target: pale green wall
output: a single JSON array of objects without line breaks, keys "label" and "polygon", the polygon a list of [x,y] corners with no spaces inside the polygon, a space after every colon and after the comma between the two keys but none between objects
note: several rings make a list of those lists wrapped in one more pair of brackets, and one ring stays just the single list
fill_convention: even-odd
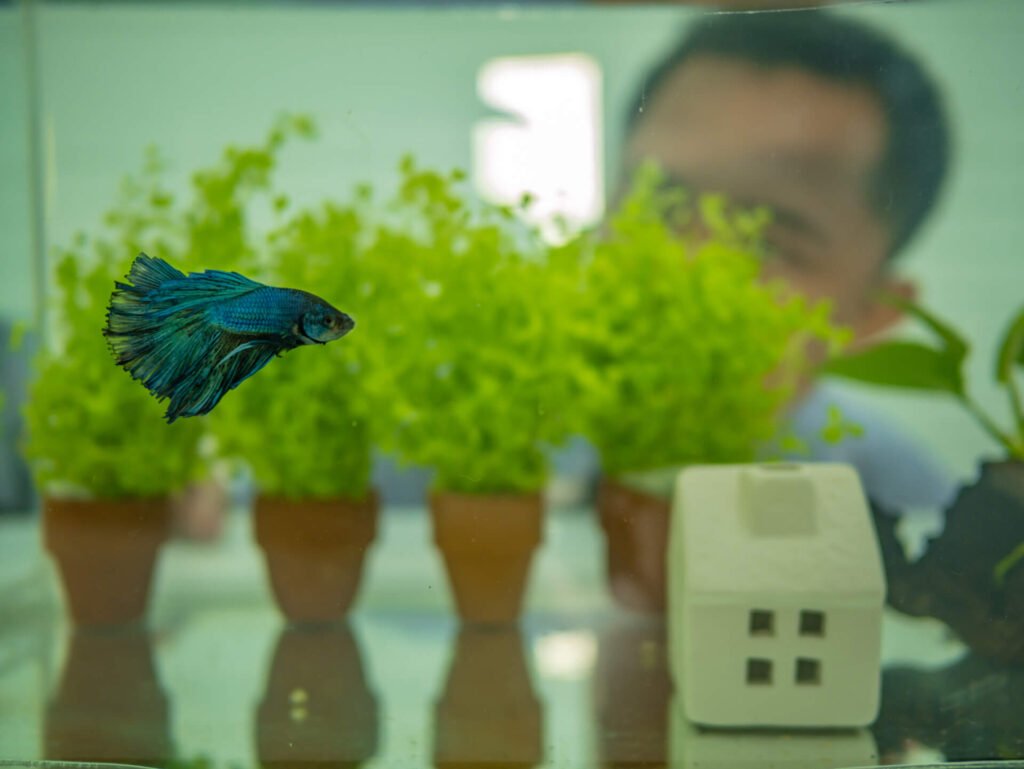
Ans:
[{"label": "pale green wall", "polygon": [[32,269],[29,180],[27,89],[21,12],[16,7],[0,7],[0,320],[30,320],[34,309]]},{"label": "pale green wall", "polygon": [[[260,138],[274,115],[284,109],[311,111],[323,128],[320,142],[288,150],[281,181],[302,200],[341,195],[358,179],[386,183],[400,154],[411,149],[427,164],[468,166],[471,124],[485,113],[474,94],[475,70],[492,56],[583,51],[595,57],[604,70],[607,174],[611,180],[622,110],[642,69],[674,36],[686,13],[670,8],[537,7],[518,10],[456,9],[430,10],[264,6],[79,6],[63,4],[42,9],[40,20],[49,244],[64,242],[76,228],[92,227],[113,196],[120,176],[136,167],[145,144],[156,141],[172,160],[171,177],[182,186],[190,169],[214,159],[224,143]],[[975,371],[988,372],[992,336],[1024,296],[1024,269],[1018,247],[1024,180],[1017,170],[1022,142],[1024,54],[1019,53],[1024,4],[1014,0],[853,6],[844,12],[880,23],[926,59],[946,88],[956,124],[959,157],[941,212],[913,248],[905,268],[922,283],[925,297],[983,341]],[[882,407],[932,444],[964,475],[990,444],[957,409],[942,400],[870,394]],[[17,178],[25,157],[4,147],[3,163],[17,172],[1,181],[5,277],[8,254],[27,254],[26,184]],[[0,309],[25,315],[30,272],[22,256],[16,257],[15,281],[0,284]],[[10,45],[0,46],[0,82],[17,84],[21,66]],[[20,138],[22,120],[4,106],[1,136]],[[6,10],[0,20],[2,40],[17,43],[17,28]],[[982,388],[983,400],[992,400],[992,391]]]},{"label": "pale green wall", "polygon": [[[1024,197],[1024,136],[1020,129],[1024,111],[1024,4],[1015,0],[983,0],[968,2],[950,1],[863,7],[854,14],[892,30],[911,50],[918,51],[944,87],[954,122],[956,153],[953,171],[941,208],[908,254],[906,271],[918,280],[924,300],[965,330],[978,347],[970,370],[980,400],[1001,415],[1009,414],[1003,396],[989,386],[996,337],[1002,332],[1013,310],[1024,306],[1024,219],[1021,208]],[[946,399],[913,395],[876,397],[872,395],[897,421],[903,421],[944,456],[964,476],[972,473],[978,457],[996,452],[992,444],[969,419]]]}]

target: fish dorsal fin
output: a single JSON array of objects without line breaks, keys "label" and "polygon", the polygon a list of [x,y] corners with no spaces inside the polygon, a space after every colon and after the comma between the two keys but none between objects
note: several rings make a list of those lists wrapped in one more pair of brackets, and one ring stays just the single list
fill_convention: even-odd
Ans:
[{"label": "fish dorsal fin", "polygon": [[184,310],[201,310],[212,304],[223,302],[243,296],[265,286],[237,273],[214,270],[208,270],[200,273],[192,273],[178,280],[165,282],[151,295],[155,310],[159,315],[161,303],[166,302],[166,310],[172,312]]},{"label": "fish dorsal fin", "polygon": [[200,283],[209,290],[216,290],[231,294],[240,294],[265,286],[236,272],[231,272],[216,270],[207,270],[200,273],[190,273],[188,278],[190,282]]},{"label": "fish dorsal fin", "polygon": [[141,251],[132,264],[127,278],[139,292],[149,292],[157,289],[167,281],[184,279],[185,275],[162,259],[148,256]]}]

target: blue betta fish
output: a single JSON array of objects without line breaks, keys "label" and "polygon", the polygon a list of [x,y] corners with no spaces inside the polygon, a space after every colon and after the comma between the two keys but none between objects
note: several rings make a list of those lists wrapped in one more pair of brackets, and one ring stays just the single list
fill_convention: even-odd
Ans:
[{"label": "blue betta fish", "polygon": [[299,290],[266,286],[234,272],[209,270],[187,276],[164,261],[141,253],[134,259],[126,283],[116,282],[107,315],[107,325],[103,332],[118,363],[160,400],[171,399],[165,416],[169,424],[179,417],[206,414],[214,408],[223,396],[284,351],[303,345],[322,344],[340,338],[354,328],[353,319],[313,294]]}]

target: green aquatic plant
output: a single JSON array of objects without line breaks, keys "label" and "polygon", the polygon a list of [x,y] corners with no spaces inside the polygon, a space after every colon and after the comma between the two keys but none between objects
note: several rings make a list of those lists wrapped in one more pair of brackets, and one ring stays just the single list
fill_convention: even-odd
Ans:
[{"label": "green aquatic plant", "polygon": [[[742,462],[752,460],[763,445],[779,436],[780,416],[809,365],[806,349],[815,344],[833,350],[843,343],[847,334],[830,323],[828,303],[814,303],[776,283],[759,280],[763,251],[760,235],[768,219],[764,212],[731,210],[722,197],[689,198],[683,190],[666,188],[658,168],[648,164],[637,174],[631,191],[611,217],[605,232],[587,239],[584,258],[561,260],[579,286],[565,312],[574,319],[570,331],[573,346],[580,348],[585,364],[574,370],[584,434],[597,446],[605,473],[617,478],[692,463]],[[705,235],[698,239],[679,235],[699,219]]]},{"label": "green aquatic plant", "polygon": [[[52,337],[38,354],[26,409],[26,435],[23,446],[39,487],[50,493],[66,493],[99,497],[154,496],[177,490],[204,474],[210,463],[199,456],[200,439],[209,434],[209,424],[192,419],[164,425],[161,406],[142,386],[116,367],[100,330],[104,326],[106,309],[115,280],[122,279],[135,255],[141,251],[163,257],[181,269],[257,269],[261,242],[245,213],[257,193],[269,194],[271,175],[283,146],[291,137],[312,135],[313,129],[308,118],[285,116],[277,121],[261,144],[251,147],[228,146],[219,162],[191,176],[192,200],[183,205],[166,183],[166,164],[156,148],[147,149],[141,171],[124,179],[116,203],[104,217],[105,230],[95,235],[80,234],[56,255]],[[274,210],[283,209],[282,201],[274,199]]]},{"label": "green aquatic plant", "polygon": [[380,380],[379,391],[389,395],[379,403],[382,445],[407,461],[435,469],[435,489],[468,493],[533,492],[543,487],[548,471],[545,448],[564,439],[571,423],[566,417],[572,359],[560,356],[564,316],[547,263],[548,253],[537,232],[518,223],[513,209],[474,202],[459,171],[446,174],[421,169],[408,157],[401,165],[401,183],[396,197],[385,206],[387,220],[376,225],[366,256],[380,282],[378,300],[367,307],[370,376]]},{"label": "green aquatic plant", "polygon": [[161,182],[162,164],[156,152],[148,151],[141,173],[125,180],[116,203],[104,219],[108,229],[92,236],[80,232],[69,246],[58,251],[54,273],[49,338],[37,353],[24,411],[26,432],[23,448],[38,487],[44,494],[103,498],[159,496],[179,490],[203,473],[197,450],[203,429],[196,423],[168,426],[163,422],[161,406],[143,388],[115,366],[101,331],[114,281],[122,278],[132,257],[142,248],[158,248],[176,232],[175,220],[164,204],[166,194]]},{"label": "green aquatic plant", "polygon": [[[371,470],[374,378],[365,377],[368,335],[361,324],[339,344],[296,349],[241,386],[210,415],[223,455],[238,457],[250,465],[262,494],[292,498],[362,498],[369,490]],[[298,214],[270,236],[266,278],[281,285],[311,290],[359,319],[371,296],[364,254],[357,241],[365,224],[356,210],[328,203],[317,210]]]},{"label": "green aquatic plant", "polygon": [[[363,497],[369,488],[372,452],[370,385],[359,380],[364,362],[361,328],[338,345],[292,351],[229,394],[209,417],[208,426],[216,441],[218,455],[247,464],[262,494],[292,498]],[[226,148],[219,164],[192,174],[194,198],[185,219],[187,236],[181,260],[184,269],[233,269],[273,285],[310,290],[349,312],[360,305],[361,255],[355,239],[364,224],[357,210],[328,203],[314,210],[294,210],[289,197],[276,187],[274,174],[282,151],[292,138],[310,139],[317,133],[312,119],[302,115],[282,117],[258,146]],[[272,227],[256,228],[255,203],[269,203]]]},{"label": "green aquatic plant", "polygon": [[[1001,448],[1008,460],[1018,463],[1024,462],[1024,400],[1018,379],[1020,367],[1024,367],[1024,306],[1013,315],[999,340],[992,373],[995,384],[1004,391],[1010,408],[1010,426],[1001,426],[978,402],[971,392],[966,372],[971,346],[963,333],[955,329],[949,322],[917,303],[891,298],[890,300],[923,325],[933,338],[932,344],[900,339],[889,340],[854,354],[835,359],[827,366],[828,373],[869,384],[942,394],[953,397]],[[1010,573],[1024,561],[1024,543],[1020,543],[993,566],[992,579],[996,585],[1002,586]]]},{"label": "green aquatic plant", "polygon": [[1019,367],[1024,366],[1024,306],[1012,317],[999,341],[992,374],[996,385],[1004,390],[1011,410],[1011,425],[1003,427],[982,407],[971,393],[965,370],[971,347],[965,336],[945,320],[918,304],[892,299],[900,307],[929,331],[934,340],[932,344],[900,339],[889,340],[856,353],[833,360],[826,368],[828,373],[866,383],[911,390],[945,394],[956,399],[978,424],[1002,449],[1008,458],[1024,462],[1024,396],[1017,380]]},{"label": "green aquatic plant", "polygon": [[[370,383],[362,381],[365,359],[362,327],[338,345],[293,350],[230,393],[208,418],[208,429],[216,441],[218,455],[248,465],[262,494],[292,498],[363,497],[369,488],[372,452]],[[295,210],[288,196],[276,188],[274,174],[281,152],[291,138],[313,138],[316,125],[306,116],[286,116],[278,121],[261,144],[250,147],[227,147],[218,165],[192,174],[194,198],[185,220],[187,237],[179,260],[185,269],[232,269],[269,284],[309,290],[350,313],[365,302],[363,259],[357,241],[366,217],[356,208],[327,203],[311,210]],[[257,228],[254,224],[256,203],[269,203],[272,227]]]},{"label": "green aquatic plant", "polygon": [[[218,163],[193,173],[191,177],[192,198],[184,215],[185,237],[179,267],[185,271],[211,269],[246,271],[257,270],[266,265],[268,228],[281,225],[290,207],[289,197],[276,189],[274,173],[281,161],[282,151],[295,139],[308,140],[316,137],[316,125],[309,116],[285,114],[278,118],[260,143],[250,146],[228,145]],[[254,209],[258,201],[266,205],[273,220],[260,223]]]},{"label": "green aquatic plant", "polygon": [[53,317],[58,337],[36,355],[34,375],[24,409],[27,433],[23,448],[38,487],[44,494],[107,498],[161,496],[181,489],[202,473],[197,451],[203,428],[196,422],[165,425],[160,404],[114,365],[101,332],[113,281],[121,276],[123,265],[117,240],[81,240],[61,253],[56,270],[56,299]]}]

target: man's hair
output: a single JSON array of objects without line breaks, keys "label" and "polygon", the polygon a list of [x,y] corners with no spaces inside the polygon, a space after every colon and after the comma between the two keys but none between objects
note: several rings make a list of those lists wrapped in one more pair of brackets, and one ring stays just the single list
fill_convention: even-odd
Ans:
[{"label": "man's hair", "polygon": [[653,101],[669,76],[694,55],[715,55],[743,60],[762,68],[795,67],[839,83],[865,86],[878,98],[888,125],[887,143],[867,191],[869,202],[892,232],[891,256],[910,242],[936,201],[950,162],[950,132],[939,89],[912,56],[874,29],[822,10],[785,12],[722,14],[712,15],[694,25],[680,43],[647,74],[627,116],[627,136],[641,117],[644,104]]}]

